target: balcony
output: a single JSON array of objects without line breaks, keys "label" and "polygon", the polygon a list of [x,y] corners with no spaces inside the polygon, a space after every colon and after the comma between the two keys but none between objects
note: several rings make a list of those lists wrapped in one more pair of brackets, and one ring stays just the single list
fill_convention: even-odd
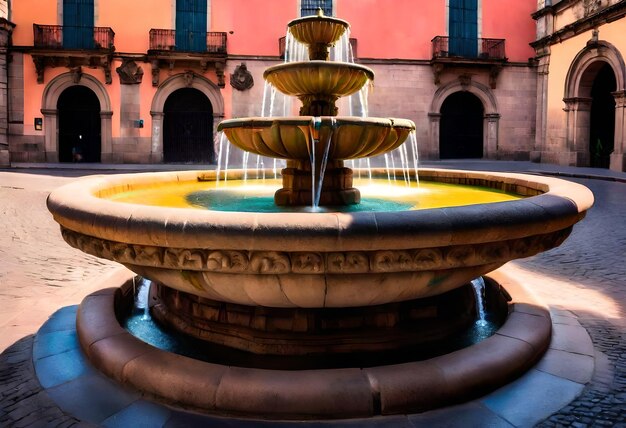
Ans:
[{"label": "balcony", "polygon": [[435,84],[439,84],[441,75],[446,68],[459,67],[468,67],[489,68],[489,74],[490,84],[492,88],[496,88],[497,77],[502,68],[502,64],[508,60],[505,53],[505,39],[480,38],[476,39],[451,39],[447,36],[437,36],[432,39],[432,56],[431,63],[435,76]]},{"label": "balcony", "polygon": [[44,72],[46,67],[66,66],[75,73],[79,80],[81,74],[80,67],[85,66],[93,68],[104,68],[106,84],[111,84],[111,76],[110,65],[113,53],[115,51],[113,30],[108,27],[81,27],[54,25],[45,25],[33,24],[34,41],[31,53],[36,69],[38,83],[44,83]]},{"label": "balcony", "polygon": [[112,29],[108,27],[76,27],[53,25],[43,25],[33,24],[34,36],[34,47],[38,49],[78,49],[101,50],[107,50],[114,51],[114,33]]},{"label": "balcony", "polygon": [[[150,38],[149,47],[150,51],[188,52],[222,54],[226,55],[226,46],[227,34],[224,32],[209,32],[205,33],[187,32],[183,35],[179,33],[177,38],[176,30],[160,29],[151,29],[149,33]],[[203,36],[205,36],[206,40],[202,40]]]},{"label": "balcony", "polygon": [[452,58],[470,60],[491,60],[506,61],[505,50],[505,39],[494,39],[480,38],[476,40],[461,39],[450,41],[450,38],[446,36],[436,36],[432,41],[432,58]]},{"label": "balcony", "polygon": [[215,69],[219,86],[224,88],[224,68],[227,52],[227,34],[223,32],[179,32],[169,29],[151,29],[149,33],[149,46],[148,57],[152,65],[152,86],[159,86],[159,69],[168,67],[172,68],[176,65],[192,68],[198,68],[204,73],[212,65]]},{"label": "balcony", "polygon": [[[286,45],[286,37],[284,36],[279,38],[279,57],[284,60]],[[352,50],[353,56],[355,59],[358,57],[357,52],[357,39],[355,38],[350,38],[349,40]]]}]

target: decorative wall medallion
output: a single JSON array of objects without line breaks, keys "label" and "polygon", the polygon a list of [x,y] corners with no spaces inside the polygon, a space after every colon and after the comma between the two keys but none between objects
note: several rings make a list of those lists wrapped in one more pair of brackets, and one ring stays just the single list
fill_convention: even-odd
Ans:
[{"label": "decorative wall medallion", "polygon": [[240,91],[246,90],[252,88],[254,84],[253,77],[247,69],[246,64],[242,62],[239,66],[236,67],[234,73],[230,75],[230,83],[232,87]]},{"label": "decorative wall medallion", "polygon": [[125,59],[120,67],[119,66],[116,70],[119,76],[121,84],[137,84],[141,83],[143,75],[143,69],[137,65],[134,61],[129,59]]}]

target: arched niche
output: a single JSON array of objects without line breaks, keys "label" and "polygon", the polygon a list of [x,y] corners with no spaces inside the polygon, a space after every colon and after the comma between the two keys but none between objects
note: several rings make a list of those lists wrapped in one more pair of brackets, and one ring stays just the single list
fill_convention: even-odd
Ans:
[{"label": "arched niche", "polygon": [[484,114],[483,123],[483,157],[488,158],[496,158],[497,154],[498,140],[499,115],[496,99],[491,89],[487,86],[469,79],[460,78],[460,79],[448,83],[440,87],[435,93],[432,100],[429,115],[429,151],[434,157],[439,158],[440,123],[441,115],[441,108],[445,100],[451,95],[457,92],[466,91],[476,96],[482,102]]},{"label": "arched niche", "polygon": [[110,99],[104,85],[91,75],[81,73],[78,69],[70,72],[64,73],[56,77],[49,82],[44,90],[42,98],[42,107],[41,111],[44,117],[44,141],[46,161],[51,162],[59,162],[59,157],[58,153],[59,147],[58,134],[58,115],[57,106],[60,95],[68,88],[72,86],[79,85],[89,88],[96,96],[100,104],[101,138],[101,162],[110,162],[112,158],[112,111]]},{"label": "arched niche", "polygon": [[198,90],[204,94],[209,100],[212,106],[213,112],[213,132],[215,133],[219,122],[224,118],[224,102],[223,97],[218,86],[204,77],[191,72],[186,72],[172,76],[163,82],[159,87],[153,99],[151,107],[152,127],[151,162],[163,162],[163,129],[164,109],[165,103],[168,98],[174,91],[184,88],[193,88]]},{"label": "arched niche", "polygon": [[610,166],[611,170],[626,171],[626,137],[624,128],[626,121],[626,67],[621,53],[609,42],[592,39],[587,44],[576,56],[570,66],[566,77],[563,100],[565,104],[566,120],[566,150],[571,153],[570,163],[579,166],[588,166],[590,161],[589,146],[591,114],[591,92],[594,81],[600,69],[606,64],[610,66],[614,74],[616,83],[616,90],[613,94],[615,101],[615,126],[613,146],[614,150],[610,160]]}]

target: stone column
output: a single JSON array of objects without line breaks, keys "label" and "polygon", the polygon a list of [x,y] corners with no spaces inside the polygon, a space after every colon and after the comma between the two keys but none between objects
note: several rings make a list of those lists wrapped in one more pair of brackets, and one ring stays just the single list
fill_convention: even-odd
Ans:
[{"label": "stone column", "polygon": [[43,127],[44,131],[45,157],[46,162],[53,163],[59,163],[58,148],[58,109],[41,109],[44,119]]},{"label": "stone column", "polygon": [[8,63],[7,59],[8,53],[8,47],[10,43],[12,31],[15,25],[4,18],[0,18],[0,166],[10,166],[10,158],[8,140],[8,101],[9,97],[8,88]]},{"label": "stone column", "polygon": [[542,152],[546,150],[547,116],[548,83],[549,71],[549,62],[550,56],[549,51],[539,58],[539,64],[537,70],[537,95],[536,118],[535,138],[533,150],[530,153],[530,160],[534,162],[541,162]]},{"label": "stone column", "polygon": [[488,159],[496,159],[498,152],[498,140],[499,122],[500,114],[496,113],[491,113],[485,115],[484,123],[486,124],[485,130],[486,130],[484,139],[485,139],[485,149],[484,157]]},{"label": "stone column", "polygon": [[438,159],[440,154],[439,153],[440,129],[440,125],[441,113],[432,112],[428,113],[429,123],[429,127],[428,140],[426,143],[426,153],[420,153],[420,158],[431,159]]},{"label": "stone column", "polygon": [[562,154],[560,163],[572,166],[588,166],[590,162],[589,148],[590,118],[591,105],[592,99],[584,97],[573,97],[564,99],[566,106],[565,110],[567,115],[566,144],[566,152]]},{"label": "stone column", "polygon": [[112,119],[113,111],[100,111],[101,125],[101,163],[109,163],[113,162],[112,143]]},{"label": "stone column", "polygon": [[163,137],[162,133],[164,113],[151,111],[150,113],[152,117],[152,129],[151,144],[150,163],[163,163]]},{"label": "stone column", "polygon": [[610,157],[610,169],[616,171],[626,171],[626,91],[612,92],[616,103],[615,110],[614,151],[613,152]]},{"label": "stone column", "polygon": [[220,122],[224,120],[224,115],[218,114],[217,114],[213,116],[213,126],[212,130],[213,135],[212,135],[214,146],[214,151],[213,149],[214,156],[213,163],[217,163],[218,151],[219,147],[219,142],[217,136],[217,128]]}]

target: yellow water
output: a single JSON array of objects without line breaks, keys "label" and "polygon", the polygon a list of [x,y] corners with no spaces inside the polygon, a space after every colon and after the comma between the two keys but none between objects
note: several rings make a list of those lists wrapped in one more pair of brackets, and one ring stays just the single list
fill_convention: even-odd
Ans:
[{"label": "yellow water", "polygon": [[[234,180],[215,182],[179,182],[165,183],[159,186],[121,192],[111,195],[108,199],[121,202],[154,206],[218,210],[225,211],[250,211],[269,212],[292,211],[301,209],[275,207],[273,203],[273,193],[282,186],[280,179],[250,180],[246,183],[241,180]],[[418,187],[414,182],[409,186],[399,181],[390,185],[387,180],[380,180],[355,179],[354,186],[361,191],[362,203],[357,206],[339,209],[343,211],[380,211],[413,210],[498,202],[520,199],[520,196],[488,188],[432,182],[421,182]],[[335,207],[328,207],[329,212],[338,209]]]}]

